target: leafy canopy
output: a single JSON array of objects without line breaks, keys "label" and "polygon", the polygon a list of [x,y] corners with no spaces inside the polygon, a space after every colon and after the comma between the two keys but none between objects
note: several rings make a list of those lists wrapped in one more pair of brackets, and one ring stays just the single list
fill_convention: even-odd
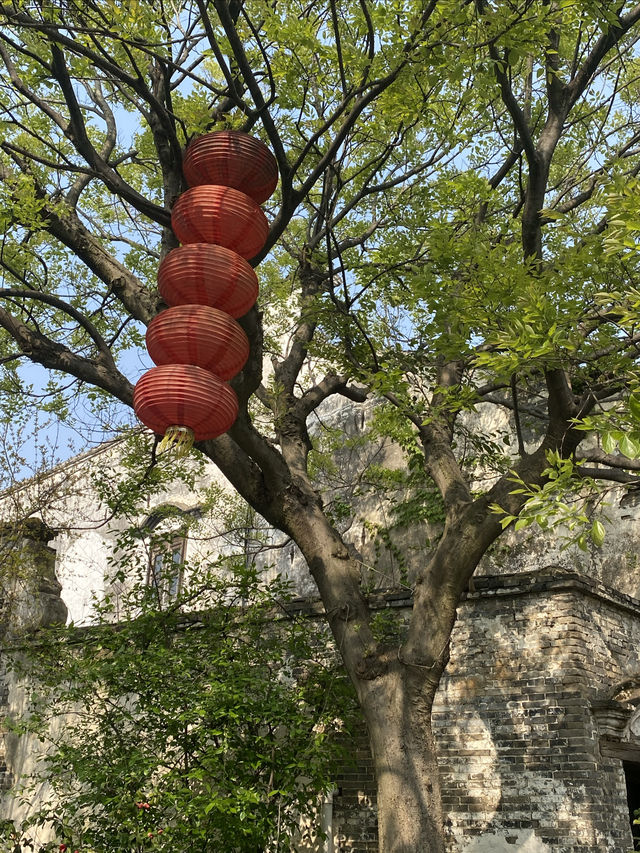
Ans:
[{"label": "leafy canopy", "polygon": [[[186,849],[195,851],[292,849],[314,825],[322,795],[332,787],[353,709],[353,698],[328,647],[326,632],[292,605],[290,589],[285,581],[266,582],[255,561],[227,546],[226,558],[196,557],[178,566],[171,563],[171,549],[177,533],[197,543],[212,535],[213,520],[231,530],[235,510],[214,487],[196,514],[166,515],[153,529],[140,527],[139,469],[133,464],[119,476],[99,477],[103,499],[119,511],[121,526],[111,566],[111,583],[106,598],[96,602],[96,624],[91,628],[60,627],[14,643],[11,667],[29,692],[28,712],[9,723],[14,733],[38,742],[43,755],[33,776],[19,780],[14,796],[20,799],[28,815],[17,830],[10,821],[0,832],[0,839],[21,849],[58,850],[61,844],[86,853],[140,853]],[[147,491],[160,493],[178,473],[174,468],[149,482]],[[163,571],[181,571],[180,585],[159,574],[158,555],[166,554]],[[185,482],[195,474],[182,464]],[[122,525],[128,516],[139,525]]]}]

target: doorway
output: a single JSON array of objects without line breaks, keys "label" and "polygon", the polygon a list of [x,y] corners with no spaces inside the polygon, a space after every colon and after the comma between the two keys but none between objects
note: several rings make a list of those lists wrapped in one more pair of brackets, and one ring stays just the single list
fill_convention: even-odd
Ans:
[{"label": "doorway", "polygon": [[635,812],[640,810],[640,763],[628,761],[623,761],[623,767],[625,775],[629,816],[634,843],[633,850],[640,851],[640,824],[634,824],[635,816]]}]

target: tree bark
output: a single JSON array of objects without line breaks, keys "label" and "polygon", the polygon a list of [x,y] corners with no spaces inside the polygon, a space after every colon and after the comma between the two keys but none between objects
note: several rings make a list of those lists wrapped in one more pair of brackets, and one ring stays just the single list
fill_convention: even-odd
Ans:
[{"label": "tree bark", "polygon": [[[333,636],[357,695],[366,724],[376,774],[379,840],[379,853],[444,853],[443,819],[436,751],[431,728],[431,710],[434,696],[446,661],[444,651],[428,666],[403,660],[400,644],[380,643],[372,629],[367,599],[360,586],[360,566],[324,515],[317,499],[300,500],[299,493],[296,501],[285,501],[284,525],[302,550],[319,589]],[[424,625],[427,634],[438,626]]]},{"label": "tree bark", "polygon": [[443,817],[437,756],[431,725],[431,709],[437,684],[415,668],[403,665],[397,660],[388,673],[371,685],[362,705],[367,723],[377,782],[379,853],[444,853]]}]

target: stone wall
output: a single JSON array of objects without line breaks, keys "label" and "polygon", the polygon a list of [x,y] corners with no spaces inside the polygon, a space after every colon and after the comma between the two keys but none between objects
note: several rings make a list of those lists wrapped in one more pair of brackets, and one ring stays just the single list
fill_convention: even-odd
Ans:
[{"label": "stone wall", "polygon": [[[632,848],[622,761],[602,754],[601,741],[625,742],[630,756],[640,741],[623,727],[635,712],[635,695],[625,702],[611,702],[625,683],[632,683],[640,673],[640,603],[577,574],[548,569],[541,573],[477,579],[475,588],[462,603],[452,641],[450,661],[434,708],[434,722],[442,755],[441,770],[450,849],[467,853],[514,851],[568,853],[591,851],[626,853]],[[612,705],[619,715],[618,731],[612,731],[609,718]]]},{"label": "stone wall", "polygon": [[[67,609],[60,596],[61,586],[56,577],[55,566],[56,552],[47,544],[56,533],[38,518],[30,518],[18,524],[0,524],[0,636],[2,643],[14,642],[19,638],[30,635],[39,628],[66,621]],[[6,730],[5,719],[10,714],[18,714],[26,708],[26,692],[19,685],[14,674],[6,671],[6,661],[0,656],[0,819],[22,819],[26,812],[17,799],[7,793],[22,774],[28,774],[36,766],[43,745],[35,738],[18,738]]]},{"label": "stone wall", "polygon": [[337,776],[337,788],[333,796],[332,832],[334,853],[378,853],[375,774],[366,736],[363,732],[355,744],[349,746],[354,763],[343,766]]},{"label": "stone wall", "polygon": [[[538,573],[479,578],[461,605],[451,644],[450,660],[434,706],[434,726],[440,752],[441,775],[449,853],[628,853],[632,847],[623,759],[640,764],[640,601],[616,593],[591,578],[550,568]],[[342,782],[333,804],[334,853],[370,853],[376,849],[371,832],[371,803],[375,803],[375,786],[370,764],[363,760]],[[379,606],[410,608],[411,601],[396,594],[378,599]]]}]

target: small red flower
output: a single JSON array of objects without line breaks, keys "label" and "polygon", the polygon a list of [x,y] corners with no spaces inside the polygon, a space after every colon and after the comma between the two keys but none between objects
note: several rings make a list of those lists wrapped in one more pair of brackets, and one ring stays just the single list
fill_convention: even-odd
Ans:
[{"label": "small red flower", "polygon": [[147,802],[137,802],[136,805],[139,809],[149,809],[151,805]]},{"label": "small red flower", "polygon": [[68,846],[65,844],[63,843],[59,845],[59,853],[63,853],[68,850]]}]

